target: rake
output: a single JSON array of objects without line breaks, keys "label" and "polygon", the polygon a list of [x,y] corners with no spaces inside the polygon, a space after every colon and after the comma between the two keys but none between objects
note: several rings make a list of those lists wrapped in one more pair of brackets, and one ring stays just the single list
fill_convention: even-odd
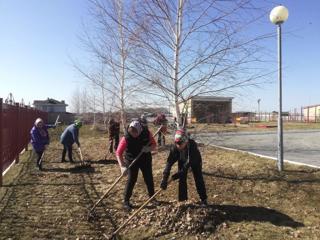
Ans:
[{"label": "rake", "polygon": [[[155,192],[153,196],[150,197],[147,201],[142,204],[139,209],[138,209],[123,223],[114,231],[110,239],[116,239],[117,237],[117,235],[123,228],[124,227],[146,206],[151,201],[162,191],[164,190],[160,188],[157,192]],[[172,175],[171,179],[168,181],[168,185],[173,181],[178,180],[180,176],[182,172],[182,171]]]},{"label": "rake", "polygon": [[81,148],[79,146],[78,150],[81,162],[80,164],[80,168],[84,168],[91,167],[91,165],[89,163],[85,162],[82,154]]},{"label": "rake", "polygon": [[143,153],[143,151],[141,151],[138,155],[131,163],[126,170],[122,173],[121,174],[114,182],[109,188],[103,195],[93,206],[90,210],[88,214],[88,220],[92,219],[94,216],[93,212],[100,203],[110,192],[122,178],[122,177],[126,175],[128,170],[140,157]]}]

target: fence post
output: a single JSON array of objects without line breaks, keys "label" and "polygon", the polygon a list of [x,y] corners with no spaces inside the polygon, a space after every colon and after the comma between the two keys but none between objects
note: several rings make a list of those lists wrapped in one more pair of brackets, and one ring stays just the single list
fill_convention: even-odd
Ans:
[{"label": "fence post", "polygon": [[20,149],[19,151],[20,147],[21,139],[19,135],[19,131],[21,126],[20,125],[20,108],[19,103],[17,103],[15,104],[16,108],[16,116],[17,114],[16,123],[16,140],[18,140],[18,142],[16,144],[16,149],[17,155],[15,160],[15,164],[18,164],[19,163]]},{"label": "fence post", "polygon": [[3,151],[2,146],[3,146],[2,141],[3,137],[2,139],[2,131],[3,133],[2,128],[3,130],[2,125],[2,115],[3,117],[2,110],[2,104],[3,100],[4,99],[0,98],[0,131],[1,129],[0,136],[0,188],[2,185],[2,180],[3,164]]}]

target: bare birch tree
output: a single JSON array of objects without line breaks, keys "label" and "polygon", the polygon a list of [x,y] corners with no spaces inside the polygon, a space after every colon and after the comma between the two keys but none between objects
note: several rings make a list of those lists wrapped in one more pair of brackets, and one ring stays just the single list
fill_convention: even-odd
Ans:
[{"label": "bare birch tree", "polygon": [[81,110],[81,93],[79,88],[76,88],[73,93],[71,99],[71,108],[74,113],[79,114],[80,114]]},{"label": "bare birch tree", "polygon": [[[179,123],[181,119],[180,105],[192,97],[199,95],[217,95],[231,89],[254,85],[263,80],[266,75],[257,65],[261,60],[257,54],[259,48],[256,42],[268,36],[257,36],[249,35],[247,31],[251,24],[265,16],[262,10],[254,6],[250,0],[221,1],[213,0],[143,0],[135,10],[135,17],[131,19],[133,24],[124,26],[127,31],[133,34],[137,32],[135,46],[135,56],[129,59],[131,63],[126,66],[134,66],[131,71],[157,88],[157,92],[166,97],[168,101],[174,104]],[[117,24],[123,24],[119,20]]]},{"label": "bare birch tree", "polygon": [[[108,96],[113,99],[114,107],[120,112],[120,116],[123,127],[126,127],[126,109],[128,105],[132,105],[136,92],[142,88],[139,80],[133,71],[127,71],[133,67],[128,65],[128,57],[131,53],[131,42],[136,33],[132,33],[126,30],[126,26],[130,24],[127,17],[134,7],[135,1],[115,0],[104,1],[102,0],[91,0],[91,14],[93,17],[95,25],[95,32],[86,32],[84,42],[93,55],[98,60],[99,64],[103,64],[103,72],[88,73],[81,68],[77,66],[76,67],[88,80],[96,85],[103,91],[107,92]],[[102,108],[104,113],[106,108],[105,99],[101,100],[103,104]],[[102,94],[103,98],[106,95]]]}]

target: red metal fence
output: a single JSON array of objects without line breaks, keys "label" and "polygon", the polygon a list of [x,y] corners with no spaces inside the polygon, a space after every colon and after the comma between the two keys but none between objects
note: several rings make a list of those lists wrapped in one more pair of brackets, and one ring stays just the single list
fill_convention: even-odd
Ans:
[{"label": "red metal fence", "polygon": [[2,174],[11,164],[14,160],[19,161],[19,155],[27,146],[30,141],[30,131],[33,125],[36,118],[41,117],[46,123],[47,119],[47,113],[29,107],[25,107],[19,106],[19,103],[14,105],[4,104],[0,98],[0,158],[0,187],[2,184]]}]

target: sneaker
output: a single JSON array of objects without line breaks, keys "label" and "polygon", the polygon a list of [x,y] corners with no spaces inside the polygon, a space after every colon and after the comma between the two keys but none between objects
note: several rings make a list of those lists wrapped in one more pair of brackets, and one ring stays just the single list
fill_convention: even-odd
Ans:
[{"label": "sneaker", "polygon": [[61,160],[62,163],[67,161],[64,159]]},{"label": "sneaker", "polygon": [[126,200],[123,204],[123,206],[124,210],[128,211],[128,212],[132,210],[133,207],[132,204],[131,204],[127,201]]}]

